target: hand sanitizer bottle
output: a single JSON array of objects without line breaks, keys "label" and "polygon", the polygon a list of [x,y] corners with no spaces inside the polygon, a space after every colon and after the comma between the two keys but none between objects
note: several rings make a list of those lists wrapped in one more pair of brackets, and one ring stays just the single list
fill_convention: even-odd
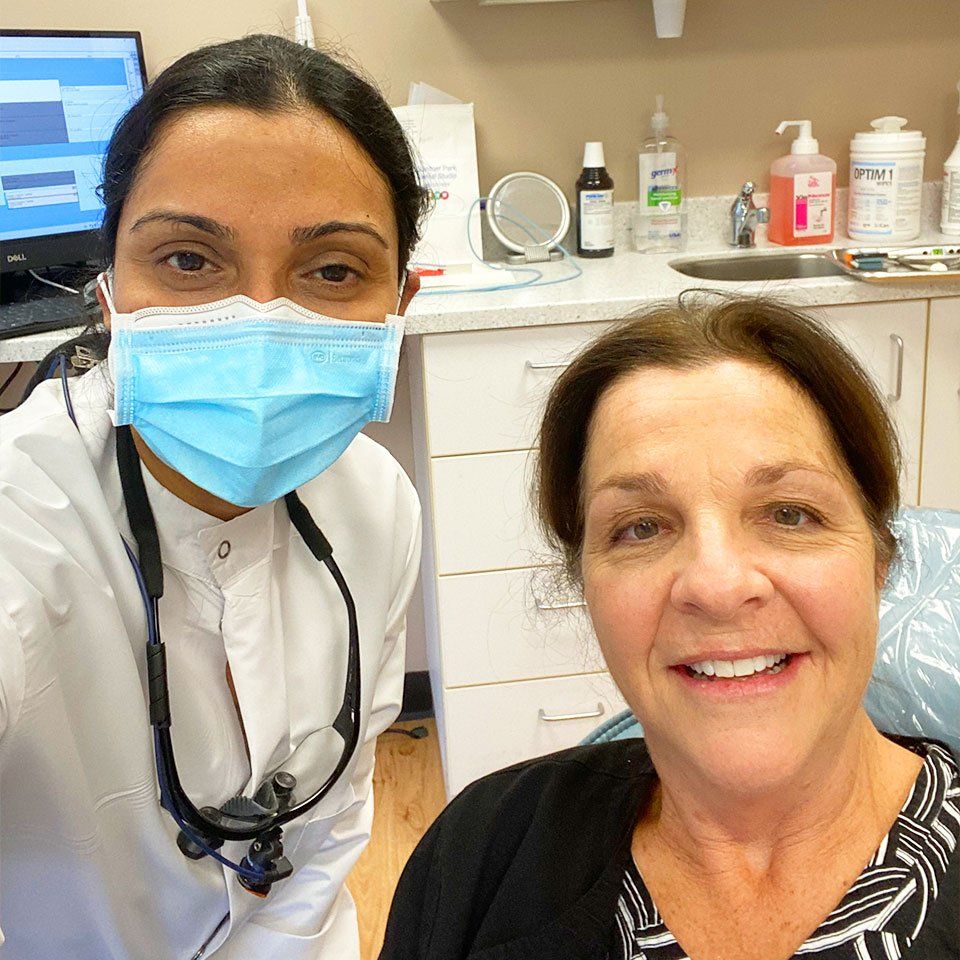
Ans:
[{"label": "hand sanitizer bottle", "polygon": [[661,94],[656,96],[656,110],[651,119],[652,135],[643,142],[638,158],[639,178],[638,202],[634,219],[634,245],[636,250],[647,253],[676,251],[682,248],[685,216],[684,178],[685,174],[685,151],[679,141],[667,133],[668,118],[663,109],[665,97]]}]

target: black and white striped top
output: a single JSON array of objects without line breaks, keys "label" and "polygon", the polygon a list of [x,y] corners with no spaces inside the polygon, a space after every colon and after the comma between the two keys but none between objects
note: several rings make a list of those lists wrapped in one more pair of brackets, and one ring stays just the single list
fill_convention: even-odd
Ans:
[{"label": "black and white striped top", "polygon": [[[939,893],[939,886],[951,859],[960,854],[960,770],[952,756],[934,743],[926,743],[926,759],[912,790],[894,824],[863,872],[835,909],[794,955],[822,960],[896,960],[907,955]],[[614,941],[608,960],[687,960],[686,954],[664,923],[632,859],[628,865],[618,903]]]}]

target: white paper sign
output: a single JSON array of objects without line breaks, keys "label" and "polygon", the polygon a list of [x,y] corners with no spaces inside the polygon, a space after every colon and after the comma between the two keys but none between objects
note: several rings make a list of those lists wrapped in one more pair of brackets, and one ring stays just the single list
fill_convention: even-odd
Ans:
[{"label": "white paper sign", "polygon": [[475,204],[479,197],[479,186],[473,104],[446,104],[424,104],[395,107],[394,111],[413,148],[422,183],[432,194],[431,209],[423,229],[423,237],[413,253],[411,265],[416,268],[470,269],[475,260],[470,248],[470,240],[479,255],[481,246],[480,206]]}]

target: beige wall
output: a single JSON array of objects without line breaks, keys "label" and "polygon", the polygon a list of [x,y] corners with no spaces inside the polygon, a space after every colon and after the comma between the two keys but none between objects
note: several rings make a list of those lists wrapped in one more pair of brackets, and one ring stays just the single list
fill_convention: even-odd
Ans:
[{"label": "beige wall", "polygon": [[[838,161],[845,184],[848,140],[872,118],[889,112],[906,117],[928,137],[926,178],[933,179],[957,135],[956,84],[960,77],[960,0],[688,0],[685,35],[679,40],[656,40],[650,0],[583,0],[579,2],[479,7],[476,0],[308,0],[317,38],[342,45],[382,86],[392,103],[404,102],[410,80],[424,80],[476,103],[482,190],[511,169],[532,169],[552,177],[572,193],[586,139],[603,139],[620,200],[636,198],[633,150],[645,134],[654,93],[665,92],[674,131],[689,146],[689,192],[694,195],[731,193],[746,178],[766,183],[768,165],[784,148],[772,131],[781,119],[811,118],[822,149]],[[20,27],[141,29],[150,76],[191,47],[253,31],[291,31],[297,0],[168,0],[162,3],[119,0],[44,0],[30,4],[4,3],[3,26]]]}]

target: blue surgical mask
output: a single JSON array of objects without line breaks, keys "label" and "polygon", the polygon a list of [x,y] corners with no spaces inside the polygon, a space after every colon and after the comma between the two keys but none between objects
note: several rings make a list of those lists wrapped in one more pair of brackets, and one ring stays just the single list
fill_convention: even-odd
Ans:
[{"label": "blue surgical mask", "polygon": [[262,304],[242,295],[207,304],[184,307],[149,307],[126,315],[115,311],[106,274],[99,279],[111,316],[111,339],[107,361],[116,387],[112,422],[132,425],[157,457],[201,488],[232,504],[251,507],[278,499],[328,469],[369,421],[388,421],[392,407],[404,319],[389,315],[384,323],[348,322],[325,317],[283,298]]}]

